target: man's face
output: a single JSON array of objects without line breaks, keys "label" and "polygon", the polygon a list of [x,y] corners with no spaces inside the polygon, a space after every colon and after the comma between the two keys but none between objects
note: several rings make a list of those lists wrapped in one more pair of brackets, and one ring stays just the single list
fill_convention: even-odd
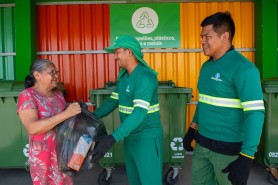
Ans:
[{"label": "man's face", "polygon": [[213,27],[212,25],[208,25],[208,26],[203,27],[201,33],[201,42],[204,54],[207,56],[211,56],[214,60],[216,60],[221,57],[222,52],[224,44],[223,39],[223,34],[219,36],[213,29]]},{"label": "man's face", "polygon": [[116,50],[115,48],[114,54],[114,58],[120,68],[126,68],[128,59],[128,49],[118,48]]}]

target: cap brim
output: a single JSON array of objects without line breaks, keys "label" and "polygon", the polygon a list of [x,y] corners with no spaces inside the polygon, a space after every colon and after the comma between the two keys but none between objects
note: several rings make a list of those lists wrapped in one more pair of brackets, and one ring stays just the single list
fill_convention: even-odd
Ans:
[{"label": "cap brim", "polygon": [[107,52],[110,53],[114,53],[114,50],[120,47],[117,45],[113,45],[111,46],[103,49]]}]

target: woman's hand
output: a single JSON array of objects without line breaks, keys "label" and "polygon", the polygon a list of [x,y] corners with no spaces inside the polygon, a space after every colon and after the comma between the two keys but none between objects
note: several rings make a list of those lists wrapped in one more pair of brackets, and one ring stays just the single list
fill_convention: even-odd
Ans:
[{"label": "woman's hand", "polygon": [[73,102],[75,103],[71,103],[66,109],[65,112],[68,116],[69,117],[75,116],[76,115],[80,113],[81,113],[81,108],[79,103],[77,102]]}]

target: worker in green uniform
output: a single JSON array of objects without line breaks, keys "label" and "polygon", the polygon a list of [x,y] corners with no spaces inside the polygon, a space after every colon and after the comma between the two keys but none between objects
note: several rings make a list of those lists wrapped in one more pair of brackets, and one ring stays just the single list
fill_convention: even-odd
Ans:
[{"label": "worker in green uniform", "polygon": [[246,185],[253,159],[259,143],[263,126],[265,110],[263,100],[263,95],[260,82],[259,72],[255,65],[233,48],[232,41],[235,32],[235,28],[233,20],[229,12],[218,12],[205,18],[201,24],[201,42],[204,54],[210,57],[201,67],[198,83],[199,99],[192,123],[185,136],[183,142],[185,150],[192,150],[191,141],[195,139],[196,143],[192,159],[192,185]]},{"label": "worker in green uniform", "polygon": [[96,138],[96,147],[93,151],[91,162],[95,163],[104,156],[104,155],[114,143],[124,139],[124,152],[127,175],[131,185],[162,185],[163,147],[163,131],[160,119],[160,115],[158,97],[158,84],[157,73],[152,69],[148,65],[143,59],[143,55],[139,42],[132,36],[125,35],[117,38],[113,45],[104,49],[109,53],[114,53],[115,60],[121,69],[117,79],[117,84],[115,89],[108,100],[93,112],[99,118],[106,116],[118,107],[120,116],[121,125],[115,129],[111,135],[107,135]]}]

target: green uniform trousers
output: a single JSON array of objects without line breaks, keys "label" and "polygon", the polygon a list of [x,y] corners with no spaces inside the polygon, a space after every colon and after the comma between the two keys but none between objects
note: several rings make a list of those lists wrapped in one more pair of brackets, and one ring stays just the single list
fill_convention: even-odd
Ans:
[{"label": "green uniform trousers", "polygon": [[236,160],[238,156],[237,155],[233,156],[225,155],[217,153],[214,152],[208,149],[203,147],[196,143],[192,160],[192,185],[231,185],[231,183],[228,179],[228,173],[222,173],[222,169],[226,168],[232,161]]},{"label": "green uniform trousers", "polygon": [[143,137],[142,138],[130,139],[126,138],[124,141],[124,146],[125,162],[127,174],[130,185],[162,185],[162,181],[163,159],[163,135],[160,136],[147,138]]}]

